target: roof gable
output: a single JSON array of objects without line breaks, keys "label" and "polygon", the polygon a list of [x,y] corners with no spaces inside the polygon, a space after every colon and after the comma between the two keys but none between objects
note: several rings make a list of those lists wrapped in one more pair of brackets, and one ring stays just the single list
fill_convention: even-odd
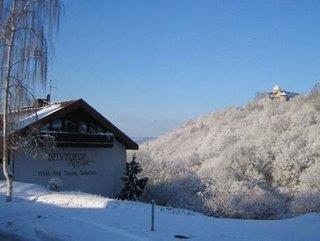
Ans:
[{"label": "roof gable", "polygon": [[34,125],[43,124],[48,124],[51,120],[62,117],[72,112],[80,109],[85,112],[89,115],[102,127],[112,132],[116,139],[128,149],[137,150],[139,147],[137,143],[136,143],[97,111],[86,102],[82,99],[79,100],[64,102],[57,103],[41,109],[35,113],[31,115],[26,117],[19,122],[21,122],[19,130],[24,130]]}]

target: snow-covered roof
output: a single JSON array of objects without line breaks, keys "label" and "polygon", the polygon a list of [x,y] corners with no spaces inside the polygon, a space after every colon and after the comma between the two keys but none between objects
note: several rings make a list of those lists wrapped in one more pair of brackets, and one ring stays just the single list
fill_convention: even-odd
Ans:
[{"label": "snow-covered roof", "polygon": [[53,103],[46,106],[42,108],[43,109],[38,110],[30,115],[27,116],[23,118],[19,121],[19,125],[17,129],[16,130],[24,128],[36,122],[53,113],[59,110],[65,106],[60,103]]}]

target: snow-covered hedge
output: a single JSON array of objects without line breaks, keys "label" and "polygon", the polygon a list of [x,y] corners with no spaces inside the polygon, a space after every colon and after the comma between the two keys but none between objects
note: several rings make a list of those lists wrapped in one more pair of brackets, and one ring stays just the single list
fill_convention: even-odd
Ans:
[{"label": "snow-covered hedge", "polygon": [[145,195],[145,200],[156,199],[158,203],[196,210],[216,216],[252,218],[275,218],[290,214],[297,214],[320,210],[320,95],[319,90],[313,90],[306,96],[298,96],[287,102],[270,101],[267,97],[253,101],[242,108],[234,107],[212,113],[186,123],[179,128],[150,142],[143,144],[137,158],[142,164],[144,175],[149,177]]}]

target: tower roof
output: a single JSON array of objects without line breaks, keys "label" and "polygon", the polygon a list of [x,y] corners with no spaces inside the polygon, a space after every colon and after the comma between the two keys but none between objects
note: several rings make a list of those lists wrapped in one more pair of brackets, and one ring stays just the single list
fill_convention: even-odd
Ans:
[{"label": "tower roof", "polygon": [[273,88],[273,90],[274,92],[279,91],[281,91],[280,87],[277,85],[276,84]]}]

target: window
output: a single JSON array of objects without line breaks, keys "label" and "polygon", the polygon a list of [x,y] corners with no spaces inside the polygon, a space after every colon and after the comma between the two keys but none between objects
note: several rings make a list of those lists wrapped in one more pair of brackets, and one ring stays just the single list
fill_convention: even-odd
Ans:
[{"label": "window", "polygon": [[89,133],[105,133],[105,130],[99,125],[93,122],[89,122],[88,127],[89,127],[88,130]]},{"label": "window", "polygon": [[79,111],[75,111],[60,118],[54,119],[47,125],[43,126],[42,131],[51,131],[52,136],[54,137],[56,141],[58,146],[71,147],[77,147],[81,146],[86,147],[104,147],[113,148],[113,134],[109,132],[100,125],[94,118],[87,114],[83,112]]},{"label": "window", "polygon": [[46,132],[50,130],[50,124],[49,123],[44,125],[43,125],[41,129],[41,131],[45,131]]},{"label": "window", "polygon": [[[80,111],[77,111],[70,113],[64,117],[52,120],[50,124],[50,128],[48,130],[56,132],[62,132],[79,133],[83,134],[90,133],[94,134],[101,133],[106,133],[107,131],[96,122],[97,121],[87,114]],[[45,131],[45,127],[43,130]]]},{"label": "window", "polygon": [[65,126],[64,130],[67,132],[78,132],[78,124],[76,120],[71,119],[67,119],[63,122],[65,122]]},{"label": "window", "polygon": [[87,122],[81,120],[79,121],[78,122],[78,132],[81,133],[86,133],[88,132],[87,123]]},{"label": "window", "polygon": [[62,130],[62,119],[56,119],[52,121],[51,124],[51,131],[57,131],[57,132]]}]

